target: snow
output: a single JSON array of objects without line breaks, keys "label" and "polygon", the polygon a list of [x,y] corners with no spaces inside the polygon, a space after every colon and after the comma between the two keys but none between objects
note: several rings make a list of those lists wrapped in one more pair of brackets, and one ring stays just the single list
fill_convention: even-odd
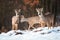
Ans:
[{"label": "snow", "polygon": [[42,28],[33,29],[32,31],[28,30],[12,30],[6,33],[4,33],[4,32],[0,34],[0,40],[60,40],[60,26],[56,27],[55,27],[51,29],[46,28],[48,27]]}]

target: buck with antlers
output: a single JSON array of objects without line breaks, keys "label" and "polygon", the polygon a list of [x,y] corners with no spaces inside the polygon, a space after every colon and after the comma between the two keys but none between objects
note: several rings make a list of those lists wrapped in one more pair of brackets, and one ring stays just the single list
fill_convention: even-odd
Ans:
[{"label": "buck with antlers", "polygon": [[[54,23],[54,15],[53,14],[50,14],[50,12],[48,12],[43,14],[43,8],[38,8],[36,10],[37,11],[40,18],[40,22],[42,27],[44,27],[46,25],[48,26],[48,29],[51,29],[51,26],[53,26]],[[44,14],[46,14],[44,15]],[[45,15],[47,15],[45,16]],[[49,15],[48,14],[49,14]]]},{"label": "buck with antlers", "polygon": [[21,9],[16,10],[18,9],[14,10],[16,15],[12,17],[12,30],[17,30],[18,28],[19,18],[19,14],[21,10]]}]

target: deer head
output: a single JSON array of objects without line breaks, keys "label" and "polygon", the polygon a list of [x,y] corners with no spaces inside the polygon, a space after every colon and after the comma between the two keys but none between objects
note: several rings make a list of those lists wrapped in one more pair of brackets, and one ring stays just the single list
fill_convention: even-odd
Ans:
[{"label": "deer head", "polygon": [[43,8],[36,8],[36,10],[38,13],[38,15],[39,17],[43,15],[42,11],[43,13]]},{"label": "deer head", "polygon": [[16,10],[18,9],[15,10],[16,15],[18,15],[21,11],[21,9]]}]

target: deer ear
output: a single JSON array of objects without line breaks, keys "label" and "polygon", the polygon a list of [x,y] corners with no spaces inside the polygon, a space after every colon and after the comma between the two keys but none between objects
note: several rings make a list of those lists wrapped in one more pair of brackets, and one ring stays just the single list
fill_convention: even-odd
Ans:
[{"label": "deer ear", "polygon": [[37,13],[38,12],[38,8],[36,8]]},{"label": "deer ear", "polygon": [[15,11],[14,9],[15,13],[17,13],[16,9]]},{"label": "deer ear", "polygon": [[37,11],[37,8],[36,9]]},{"label": "deer ear", "polygon": [[22,9],[17,10],[20,12],[21,10]]},{"label": "deer ear", "polygon": [[41,8],[41,11],[43,11],[43,8]]}]

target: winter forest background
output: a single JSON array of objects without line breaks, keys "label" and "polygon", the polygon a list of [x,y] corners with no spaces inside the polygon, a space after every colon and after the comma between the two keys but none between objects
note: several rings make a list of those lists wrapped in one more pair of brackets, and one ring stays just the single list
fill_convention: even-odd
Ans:
[{"label": "winter forest background", "polygon": [[[38,8],[43,7],[44,9],[44,13],[48,11],[49,11],[55,15],[55,21],[54,19],[55,24],[57,20],[58,23],[60,19],[60,3],[59,5],[60,0],[0,0],[0,31],[3,25],[5,29],[10,30],[11,30],[12,23],[11,25],[11,23],[12,19],[11,21],[12,16],[16,15],[15,14],[14,9],[19,9],[19,8],[23,10],[21,12],[20,15],[22,14],[27,18],[28,17],[37,16],[37,13],[35,9]],[[60,23],[59,22],[59,24],[60,24]]]}]

